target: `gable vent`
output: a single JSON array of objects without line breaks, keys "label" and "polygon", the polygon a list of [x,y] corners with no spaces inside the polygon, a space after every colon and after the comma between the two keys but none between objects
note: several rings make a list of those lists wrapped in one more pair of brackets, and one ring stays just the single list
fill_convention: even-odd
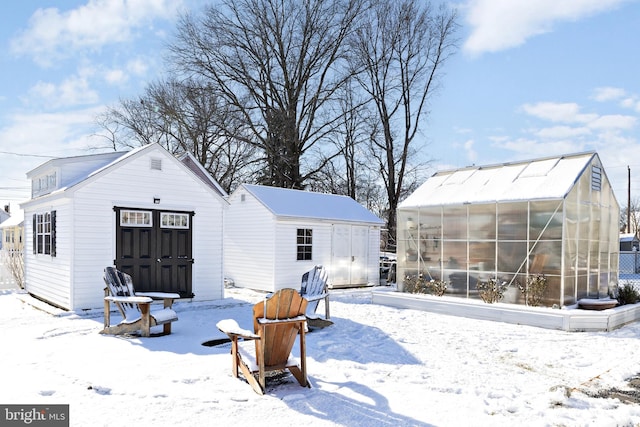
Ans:
[{"label": "gable vent", "polygon": [[162,170],[162,161],[161,159],[153,158],[151,160],[150,166],[151,170]]},{"label": "gable vent", "polygon": [[593,165],[592,168],[591,184],[592,190],[597,191],[601,191],[602,174],[601,170],[602,169],[598,166]]}]

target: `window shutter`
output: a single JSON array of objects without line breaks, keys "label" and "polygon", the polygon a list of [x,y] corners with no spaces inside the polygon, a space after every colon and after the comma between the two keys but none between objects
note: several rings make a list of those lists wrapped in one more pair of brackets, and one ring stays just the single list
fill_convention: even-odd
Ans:
[{"label": "window shutter", "polygon": [[33,223],[32,227],[33,243],[33,254],[37,254],[37,222],[36,224],[37,219],[36,214],[33,214]]},{"label": "window shutter", "polygon": [[51,212],[51,255],[52,257],[56,257],[56,211],[54,210],[52,211]]}]

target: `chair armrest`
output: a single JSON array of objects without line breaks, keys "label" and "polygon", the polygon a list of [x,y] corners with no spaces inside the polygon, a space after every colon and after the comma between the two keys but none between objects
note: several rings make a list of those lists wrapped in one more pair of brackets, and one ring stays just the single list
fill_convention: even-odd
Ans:
[{"label": "chair armrest", "polygon": [[304,298],[308,301],[314,301],[323,299],[328,297],[329,295],[329,293],[322,293],[322,294],[311,296],[301,296]]},{"label": "chair armrest", "polygon": [[219,330],[227,335],[232,338],[235,337],[240,337],[246,339],[260,340],[259,336],[246,329],[242,329],[235,320],[231,319],[226,319],[219,321],[216,325]]},{"label": "chair armrest", "polygon": [[153,299],[179,299],[180,295],[176,293],[153,292],[135,292],[136,296],[149,297]]},{"label": "chair armrest", "polygon": [[301,315],[296,317],[291,318],[279,319],[271,319],[258,317],[256,320],[259,324],[274,324],[289,323],[302,322],[306,321],[306,317],[305,315]]},{"label": "chair armrest", "polygon": [[105,296],[105,300],[114,302],[138,304],[143,303],[150,303],[153,301],[151,297],[137,296]]}]

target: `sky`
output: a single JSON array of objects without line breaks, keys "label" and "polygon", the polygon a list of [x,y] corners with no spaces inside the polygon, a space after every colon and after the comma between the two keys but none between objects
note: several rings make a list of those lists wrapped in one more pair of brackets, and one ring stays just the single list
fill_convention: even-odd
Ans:
[{"label": "sky", "polygon": [[[175,302],[178,317],[169,336],[147,338],[101,335],[103,313],[90,311],[77,313],[61,312],[17,290],[0,290],[0,324],[13,326],[3,330],[0,362],[0,404],[40,405],[69,404],[70,426],[204,426],[208,425],[349,427],[444,426],[630,426],[640,424],[637,383],[640,360],[640,322],[636,322],[610,332],[566,332],[371,304],[371,290],[331,290],[331,326],[306,334],[307,372],[311,388],[302,388],[289,374],[268,378],[266,395],[260,396],[243,380],[232,377],[229,343],[210,347],[201,344],[226,337],[214,327],[222,319],[235,319],[243,329],[252,329],[251,306],[262,301],[265,294],[245,289],[226,288],[224,300],[197,303]],[[296,344],[293,355],[300,355]]]},{"label": "sky", "polygon": [[[432,160],[429,171],[498,163],[587,151],[598,151],[621,207],[627,205],[628,173],[630,169],[632,199],[640,198],[640,92],[638,42],[640,38],[640,0],[463,0],[450,3],[459,12],[458,51],[444,66],[438,88],[430,102],[430,114],[423,122],[421,138],[426,144],[422,154]],[[199,10],[207,0],[31,0],[27,2],[7,1],[0,4],[0,205],[15,205],[31,196],[26,173],[51,158],[87,154],[108,145],[95,120],[106,107],[138,95],[162,73],[165,48],[174,33],[176,21],[181,12]]]}]

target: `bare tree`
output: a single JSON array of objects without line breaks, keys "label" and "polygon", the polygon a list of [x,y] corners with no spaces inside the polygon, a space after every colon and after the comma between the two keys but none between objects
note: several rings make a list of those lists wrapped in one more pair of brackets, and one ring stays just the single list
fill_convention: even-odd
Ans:
[{"label": "bare tree", "polygon": [[102,124],[108,131],[114,146],[131,146],[159,143],[176,155],[191,153],[206,170],[210,172],[225,190],[229,191],[255,173],[253,166],[256,161],[255,148],[243,141],[247,138],[241,136],[244,130],[237,114],[230,110],[216,94],[216,90],[204,82],[194,79],[179,81],[171,79],[153,83],[148,86],[143,96],[137,99],[121,101],[120,105],[109,109],[100,120]]},{"label": "bare tree", "polygon": [[334,154],[313,157],[320,163],[309,161],[311,151],[318,153],[326,149],[326,141],[336,128],[339,117],[331,107],[335,101],[337,90],[345,84],[347,67],[341,65],[345,54],[345,41],[361,12],[363,0],[223,0],[218,4],[206,7],[202,16],[185,15],[179,23],[177,41],[170,46],[172,61],[179,73],[197,75],[204,79],[211,80],[229,105],[241,114],[252,135],[246,140],[260,149],[265,163],[259,182],[282,187],[303,188],[306,180],[324,167]]},{"label": "bare tree", "polygon": [[395,234],[396,209],[399,202],[411,189],[405,181],[412,171],[412,156],[417,150],[414,143],[428,110],[428,101],[436,89],[442,66],[455,49],[456,13],[443,5],[435,12],[430,4],[412,0],[389,2],[382,0],[372,0],[369,10],[351,43],[352,69],[362,71],[356,75],[361,86],[370,97],[381,128],[379,133],[372,133],[370,144],[371,159],[376,162],[387,194],[388,208],[386,215],[387,226],[391,234]]},{"label": "bare tree", "polygon": [[[638,236],[640,231],[640,201],[637,197],[631,200],[630,207],[624,207],[620,212],[620,231],[625,232],[629,231],[637,236]],[[630,227],[627,227],[627,219],[631,220],[630,221]],[[629,210],[630,208],[630,215],[626,215]]]}]

